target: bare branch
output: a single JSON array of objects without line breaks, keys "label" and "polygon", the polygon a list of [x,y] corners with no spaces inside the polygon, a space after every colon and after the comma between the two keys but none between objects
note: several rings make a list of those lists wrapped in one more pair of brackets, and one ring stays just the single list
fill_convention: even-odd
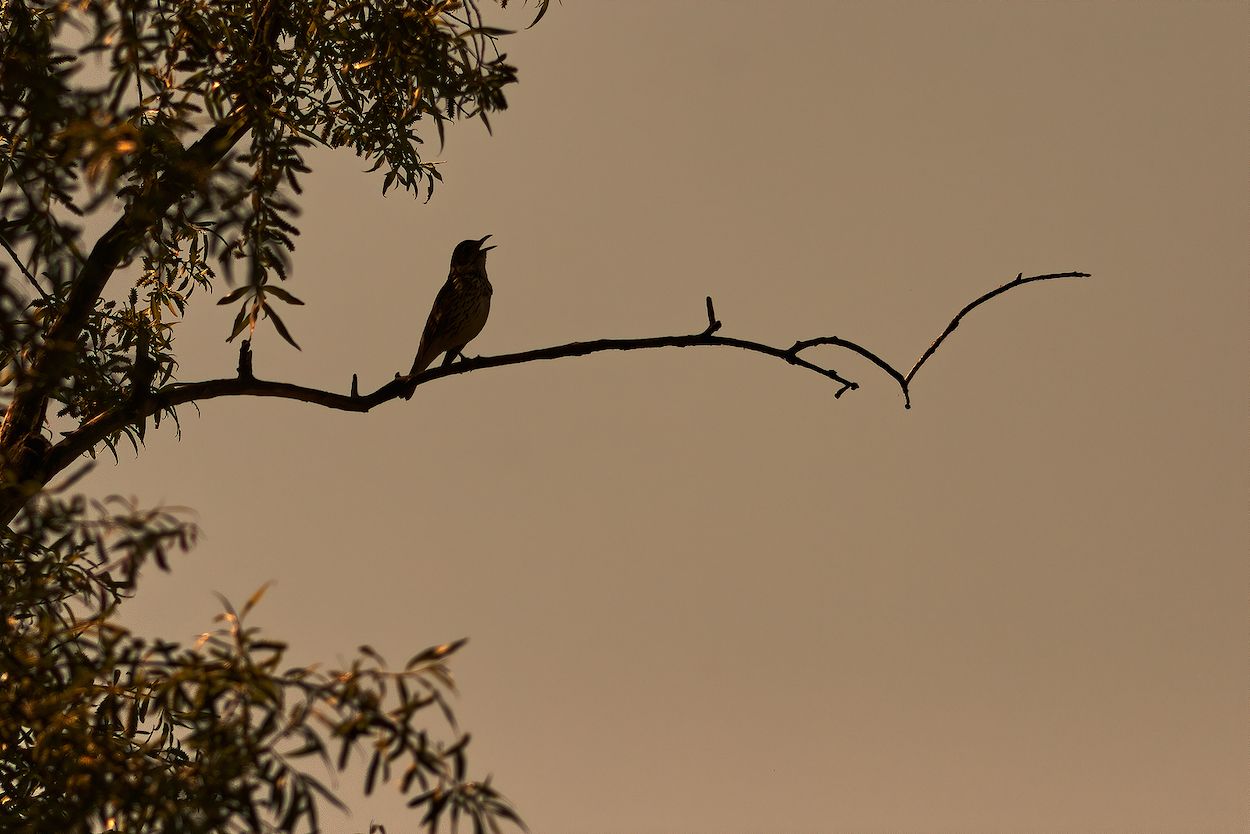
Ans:
[{"label": "bare branch", "polygon": [[791,351],[797,353],[808,348],[820,345],[832,345],[850,350],[868,359],[887,373],[899,386],[904,398],[905,408],[910,409],[910,385],[919,369],[933,354],[941,344],[958,326],[963,317],[978,306],[1015,287],[1030,283],[1048,280],[1068,278],[1088,278],[1091,274],[1080,272],[1068,272],[1033,276],[1025,278],[1021,272],[1011,281],[979,297],[967,305],[954,317],[946,328],[920,357],[906,375],[871,351],[853,342],[837,337],[820,337],[795,343]]},{"label": "bare branch", "polygon": [[995,297],[1015,287],[1034,282],[1056,279],[1071,278],[1088,278],[1091,274],[1080,272],[1061,273],[1040,275],[1024,278],[1020,272],[1015,279],[979,297],[964,307],[951,321],[947,327],[921,356],[906,375],[905,382],[908,386],[922,365],[929,359],[941,344],[958,326],[963,317],[977,307]]},{"label": "bare branch", "polygon": [[808,348],[823,345],[838,346],[858,354],[868,359],[889,374],[900,386],[905,397],[906,406],[911,407],[907,398],[908,384],[901,373],[875,353],[851,341],[835,336],[827,336],[796,342],[789,351],[796,354]]},{"label": "bare branch", "polygon": [[255,379],[241,361],[239,377],[164,386],[141,402],[134,402],[103,412],[66,435],[50,452],[49,469],[54,473],[117,431],[167,408],[221,397],[248,396],[290,399],[348,412],[366,412],[383,403],[400,398],[409,399],[417,387],[438,379],[490,368],[593,354],[598,352],[652,349],[668,347],[733,347],[774,357],[837,382],[835,398],[859,386],[834,371],[804,360],[794,351],[752,341],[703,332],[695,334],[628,339],[605,339],[567,344],[496,356],[481,356],[428,370],[415,376],[398,376],[369,394],[359,395],[354,374],[351,392],[344,394],[287,383]]},{"label": "bare branch", "polygon": [[701,332],[696,334],[628,339],[603,339],[574,343],[491,357],[477,357],[426,371],[416,377],[400,377],[396,380],[406,386],[408,397],[415,386],[443,377],[487,368],[585,355],[607,351],[619,351],[673,347],[733,347],[759,353],[781,359],[789,364],[819,373],[839,383],[835,396],[841,396],[845,391],[857,388],[857,384],[840,376],[837,372],[803,360],[791,351],[754,341],[720,336],[707,332]]},{"label": "bare branch", "polygon": [[491,368],[587,355],[607,351],[644,350],[671,347],[729,347],[759,353],[818,374],[839,383],[834,398],[860,386],[834,371],[803,359],[799,354],[812,346],[831,345],[850,350],[877,365],[899,385],[906,407],[910,409],[910,384],[918,370],[969,311],[992,298],[1022,284],[1060,278],[1090,277],[1087,273],[1073,272],[1017,278],[966,305],[905,375],[869,349],[835,335],[799,341],[787,349],[743,339],[715,335],[722,323],[716,319],[711,297],[707,298],[708,326],[700,333],[628,339],[604,339],[572,343],[495,356],[481,356],[430,369],[412,377],[398,375],[368,395],[359,394],[357,376],[353,375],[350,392],[345,394],[281,382],[260,380],[252,377],[250,355],[246,342],[240,352],[239,377],[165,386],[141,401],[133,401],[96,416],[68,434],[50,450],[47,469],[49,477],[111,435],[162,410],[188,403],[224,397],[249,396],[290,399],[339,410],[362,413],[391,400],[411,398],[417,387],[443,378]]}]

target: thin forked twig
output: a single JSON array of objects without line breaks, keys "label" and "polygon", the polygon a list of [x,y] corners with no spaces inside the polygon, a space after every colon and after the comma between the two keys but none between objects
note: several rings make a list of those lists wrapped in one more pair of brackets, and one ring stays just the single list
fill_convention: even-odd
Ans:
[{"label": "thin forked twig", "polygon": [[1012,280],[978,297],[959,311],[945,329],[923,353],[908,372],[904,374],[873,352],[853,342],[837,337],[820,337],[795,343],[791,350],[797,352],[819,345],[832,345],[850,350],[868,359],[888,374],[899,386],[904,398],[905,408],[910,409],[910,385],[919,370],[945,340],[959,325],[962,319],[975,308],[1006,291],[1025,284],[1056,279],[1092,277],[1087,273],[1074,271],[1033,276],[1025,278],[1021,272]]}]

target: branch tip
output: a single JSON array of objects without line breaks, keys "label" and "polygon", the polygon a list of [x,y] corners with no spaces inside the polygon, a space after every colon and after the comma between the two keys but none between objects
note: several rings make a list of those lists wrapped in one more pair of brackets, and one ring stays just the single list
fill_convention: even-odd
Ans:
[{"label": "branch tip", "polygon": [[1044,274],[1025,278],[1021,271],[1016,278],[978,297],[966,305],[955,315],[946,328],[919,358],[902,380],[903,392],[907,394],[907,387],[920,369],[949,335],[955,331],[964,317],[979,306],[1015,287],[1024,284],[1058,279],[1091,277],[1089,273],[1074,272]]}]

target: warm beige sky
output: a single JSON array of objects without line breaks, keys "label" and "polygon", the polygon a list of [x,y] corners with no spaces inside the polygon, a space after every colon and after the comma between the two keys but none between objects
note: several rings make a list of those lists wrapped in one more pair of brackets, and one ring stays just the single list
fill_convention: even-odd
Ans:
[{"label": "warm beige sky", "polygon": [[[710,293],[728,334],[777,343],[837,333],[907,367],[963,303],[1015,275],[1083,269],[1095,279],[1019,288],[973,314],[918,377],[908,413],[889,380],[861,360],[828,354],[862,389],[835,402],[825,381],[758,355],[712,349],[603,355],[456,376],[362,417],[281,401],[215,401],[185,412],[182,442],[162,430],[141,459],[100,466],[90,487],[196,507],[207,539],[171,576],[153,576],[129,614],[138,627],[190,639],[216,613],[215,589],[237,600],[275,579],[256,621],[293,641],[293,660],[340,659],[367,641],[399,663],[418,647],[467,635],[473,640],[456,664],[473,762],[516,802],[536,832],[1230,832],[1247,830],[1247,390],[1246,7],[1243,3],[568,2],[506,46],[522,74],[492,139],[476,125],[456,129],[444,154],[446,183],[430,204],[379,194],[381,179],[347,154],[314,156],[292,289],[310,305],[286,316],[305,349],[297,353],[266,332],[255,345],[257,375],[345,390],[354,371],[372,388],[409,364],[454,243],[492,232],[493,317],[469,353],[497,353],[587,338],[697,331]],[[233,373],[228,310],[201,305],[188,322],[181,356],[186,380]],[[386,792],[358,808],[352,824],[414,831]]]}]

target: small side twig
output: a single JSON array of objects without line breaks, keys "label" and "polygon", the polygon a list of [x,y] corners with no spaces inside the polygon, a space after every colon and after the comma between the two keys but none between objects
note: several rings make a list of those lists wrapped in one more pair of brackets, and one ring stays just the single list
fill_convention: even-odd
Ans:
[{"label": "small side twig", "polygon": [[713,301],[712,296],[706,296],[706,306],[708,321],[708,327],[702,332],[705,336],[710,335],[716,332],[721,328],[722,324],[715,316]]},{"label": "small side twig", "polygon": [[252,354],[249,339],[244,339],[240,345],[238,365],[238,378],[241,380],[250,381],[254,379],[252,364]]},{"label": "small side twig", "polygon": [[882,369],[900,384],[905,397],[905,404],[908,408],[910,402],[906,402],[907,386],[903,376],[892,366],[873,352],[854,342],[835,336],[828,336],[798,341],[790,348],[790,352],[796,355],[800,352],[809,348],[821,345],[828,345],[840,347],[847,349],[869,360]]}]

